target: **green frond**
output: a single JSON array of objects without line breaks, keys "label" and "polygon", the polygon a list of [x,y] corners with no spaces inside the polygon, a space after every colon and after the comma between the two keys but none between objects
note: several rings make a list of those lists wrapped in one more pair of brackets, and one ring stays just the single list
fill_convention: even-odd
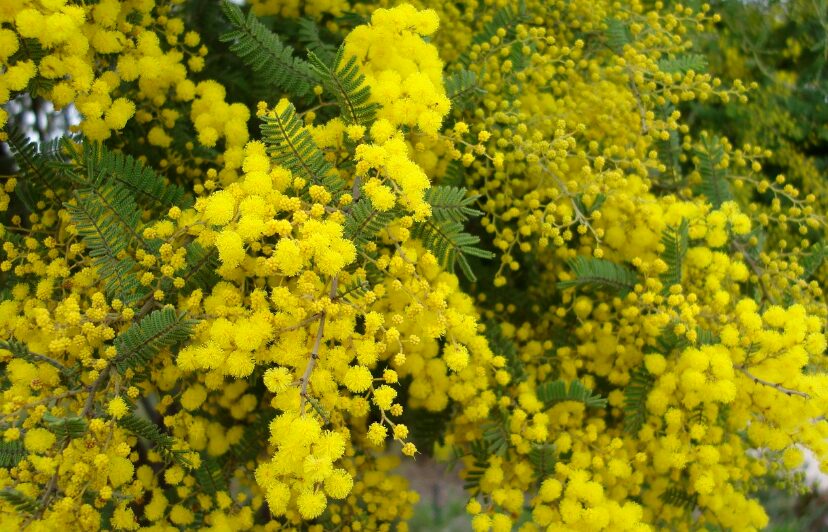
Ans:
[{"label": "green frond", "polygon": [[[515,31],[516,26],[530,19],[524,0],[518,0],[517,5],[513,6],[507,5],[499,9],[494,14],[490,20],[484,24],[483,28],[472,37],[471,45],[487,43],[498,34],[498,30],[503,29],[507,32],[503,41],[507,42],[514,39]],[[459,61],[462,65],[467,66],[472,62],[469,54],[466,52],[460,56]]]},{"label": "green frond", "polygon": [[395,219],[399,217],[400,213],[398,209],[391,209],[387,211],[380,211],[375,209],[372,204],[370,199],[366,197],[362,197],[352,205],[345,219],[344,226],[344,236],[353,241],[355,245],[360,246],[371,241]]},{"label": "green frond", "polygon": [[317,55],[324,63],[329,64],[333,62],[337,52],[337,47],[324,41],[321,37],[319,27],[313,19],[303,17],[299,19],[297,24],[298,28],[297,35],[298,40],[304,45],[305,49]]},{"label": "green frond", "polygon": [[702,137],[702,147],[696,150],[695,154],[698,159],[697,169],[701,177],[699,192],[704,195],[713,206],[718,209],[722,203],[733,199],[732,192],[727,181],[726,170],[720,167],[724,156],[724,150],[718,137]]},{"label": "green frond", "polygon": [[114,361],[115,366],[120,373],[125,373],[127,369],[136,369],[149,363],[152,358],[163,349],[174,345],[189,338],[196,321],[185,319],[185,313],[178,313],[173,307],[166,307],[162,309],[153,311],[116,338],[115,343],[117,354]]},{"label": "green frond", "polygon": [[161,431],[161,429],[149,420],[130,413],[117,420],[118,425],[133,434],[148,441],[154,445],[155,449],[165,460],[176,463],[191,470],[192,465],[187,456],[188,452],[177,448],[177,442],[173,437]]},{"label": "green frond", "polygon": [[607,400],[598,394],[594,394],[578,380],[573,380],[568,386],[565,380],[558,379],[554,381],[541,384],[536,387],[536,394],[539,400],[542,401],[547,408],[558,402],[571,401],[580,402],[589,408],[603,408],[607,405]]},{"label": "green frond", "polygon": [[803,269],[803,272],[800,278],[804,280],[810,280],[825,261],[827,252],[826,245],[822,242],[817,242],[811,246],[808,253],[803,255],[799,260],[799,262]]},{"label": "green frond", "polygon": [[338,196],[346,186],[344,180],[332,173],[333,168],[325,159],[324,155],[313,139],[310,133],[296,113],[295,107],[290,103],[286,103],[281,111],[277,110],[262,117],[261,131],[266,148],[274,163],[290,170],[296,175],[300,176],[306,180],[309,186],[313,184],[325,186],[334,197]]},{"label": "green frond", "polygon": [[244,462],[253,461],[266,449],[268,443],[269,433],[269,424],[275,415],[275,411],[270,408],[265,408],[258,411],[256,416],[253,421],[247,424],[239,441],[231,446],[228,454],[232,456],[237,460]]},{"label": "green frond", "polygon": [[607,289],[617,291],[622,297],[633,290],[638,281],[636,273],[627,267],[605,259],[583,256],[579,256],[568,263],[574,275],[574,279],[557,282],[558,289],[566,289],[572,287],[590,287],[600,289]]},{"label": "green frond", "polygon": [[12,488],[3,488],[0,492],[0,498],[14,507],[15,511],[21,514],[33,514],[38,511],[39,505],[37,501]]},{"label": "green frond", "polygon": [[47,145],[38,146],[35,142],[29,140],[21,130],[13,128],[8,131],[7,143],[18,169],[18,182],[16,193],[31,211],[35,211],[37,199],[44,197],[53,202],[58,201],[61,191],[67,187],[67,182],[63,172],[66,165],[56,150],[48,149]]},{"label": "green frond", "polygon": [[127,243],[130,239],[130,234],[122,225],[117,222],[105,205],[92,195],[75,192],[75,204],[64,204],[79,235],[86,245],[93,263],[97,268],[98,277],[105,282],[105,291],[110,298],[117,298],[129,305],[142,298],[147,290],[139,282],[135,273],[138,265],[133,258],[126,254]]},{"label": "green frond", "polygon": [[606,43],[608,47],[617,53],[621,51],[625,45],[631,43],[633,39],[632,33],[627,25],[623,21],[613,18],[608,18],[604,21],[607,27],[605,34]]},{"label": "green frond", "polygon": [[7,468],[15,467],[27,454],[22,440],[8,441],[0,440],[0,467]]},{"label": "green frond", "polygon": [[339,48],[331,67],[312,51],[307,54],[311,67],[321,79],[323,86],[327,92],[333,95],[339,105],[343,121],[347,124],[356,124],[368,126],[375,120],[376,112],[379,107],[377,103],[370,101],[371,94],[369,85],[365,81],[365,77],[353,56],[343,64],[345,47],[343,45]]},{"label": "green frond", "polygon": [[192,201],[186,198],[186,194],[183,188],[177,185],[168,183],[151,168],[131,156],[118,151],[112,151],[102,144],[86,140],[83,144],[82,152],[76,151],[72,141],[64,139],[61,144],[73,153],[77,163],[86,168],[88,177],[109,184],[115,183],[127,191],[137,204],[146,209],[158,209],[164,214],[170,207],[177,206],[184,208],[190,207]]},{"label": "green frond", "polygon": [[542,444],[533,444],[528,456],[529,460],[532,465],[537,477],[537,481],[541,482],[548,477],[555,473],[555,465],[557,461],[557,452],[554,445],[550,443],[544,443]]},{"label": "green frond", "polygon": [[679,186],[684,180],[680,159],[682,150],[679,134],[676,131],[670,130],[668,140],[657,140],[656,147],[659,161],[664,165],[666,169],[664,173],[669,178],[669,182],[665,184],[674,188]]},{"label": "green frond", "polygon": [[636,435],[643,425],[647,417],[646,400],[655,380],[643,364],[632,370],[630,380],[624,390],[624,430],[628,433]]},{"label": "green frond", "polygon": [[705,72],[707,68],[707,60],[702,54],[682,54],[677,56],[669,58],[662,58],[658,63],[659,70],[664,73],[673,74],[675,73],[684,74],[690,71],[700,74]]},{"label": "green frond", "polygon": [[516,383],[525,380],[527,376],[524,364],[520,357],[517,347],[513,341],[505,336],[499,323],[493,320],[486,321],[486,328],[485,335],[489,343],[489,346],[493,354],[505,357],[506,363],[505,368],[510,374],[512,383]]},{"label": "green frond", "polygon": [[447,97],[451,100],[453,108],[466,108],[472,106],[477,101],[480,96],[486,94],[486,90],[482,88],[478,82],[477,74],[462,67],[461,69],[452,73],[445,78],[444,84]]},{"label": "green frond", "polygon": [[223,0],[222,9],[227,19],[233,26],[232,30],[220,36],[222,42],[230,43],[230,49],[266,83],[298,98],[304,98],[312,95],[312,89],[319,82],[308,63],[294,56],[292,47],[283,44],[277,35],[268,29],[251,11],[245,16],[239,7],[228,1]]},{"label": "green frond", "polygon": [[447,166],[445,172],[440,180],[443,186],[448,186],[463,187],[466,182],[466,167],[458,160],[451,160]]},{"label": "green frond", "polygon": [[443,441],[449,419],[445,412],[433,412],[425,409],[417,408],[406,408],[400,421],[408,427],[409,431],[408,439],[416,446],[418,450],[428,456],[433,453],[435,443]]},{"label": "green frond", "polygon": [[664,248],[660,258],[668,265],[668,270],[661,275],[661,279],[664,286],[664,291],[668,292],[671,286],[681,284],[682,276],[682,268],[683,262],[688,246],[689,237],[688,235],[689,225],[686,219],[682,219],[678,227],[670,228],[665,229],[662,234],[661,242]]},{"label": "green frond", "polygon": [[664,502],[673,506],[689,511],[695,509],[698,503],[698,494],[690,494],[684,490],[679,488],[671,487],[661,494],[660,499]]},{"label": "green frond", "polygon": [[510,432],[506,424],[506,420],[498,419],[498,420],[484,424],[482,428],[483,430],[483,440],[486,444],[489,455],[505,456],[509,447]]},{"label": "green frond", "polygon": [[75,374],[73,370],[61,364],[57,361],[49,357],[31,352],[26,345],[26,344],[13,338],[5,340],[0,338],[0,348],[10,351],[13,357],[22,359],[28,362],[35,364],[44,362],[49,364],[56,368],[65,377],[71,376]]},{"label": "green frond", "polygon": [[578,209],[587,216],[600,209],[606,200],[606,195],[599,193],[594,198],[590,205],[588,207],[584,202],[584,195],[580,194],[576,195],[573,200]]},{"label": "green frond", "polygon": [[56,436],[59,441],[66,441],[78,438],[86,434],[88,426],[85,418],[76,416],[57,417],[47,413],[43,417],[47,427]]},{"label": "green frond", "polygon": [[219,492],[228,492],[227,481],[220,464],[215,458],[202,456],[200,466],[193,473],[196,480],[204,492],[210,495],[214,495]]},{"label": "green frond", "polygon": [[427,203],[431,206],[432,215],[432,219],[438,222],[464,222],[471,218],[482,216],[483,212],[471,207],[480,196],[468,196],[468,191],[464,188],[449,186],[433,186],[425,191],[424,198]]},{"label": "green frond", "polygon": [[458,222],[450,221],[440,222],[429,219],[423,222],[415,223],[411,233],[412,237],[420,239],[425,247],[432,252],[441,264],[450,271],[454,271],[456,265],[458,265],[466,277],[473,282],[477,280],[468,261],[467,256],[472,256],[484,259],[490,259],[494,257],[493,253],[476,247],[480,240],[479,238],[463,231],[463,225]]},{"label": "green frond", "polygon": [[186,245],[186,254],[187,272],[181,276],[185,281],[185,288],[190,290],[197,289],[208,290],[216,284],[220,278],[216,271],[220,266],[215,247],[205,250],[201,245],[196,242],[192,242]]}]

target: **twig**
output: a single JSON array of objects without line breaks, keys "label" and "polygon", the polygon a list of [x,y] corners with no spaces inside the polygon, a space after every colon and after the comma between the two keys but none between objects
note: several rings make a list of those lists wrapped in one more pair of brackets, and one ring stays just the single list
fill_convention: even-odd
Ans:
[{"label": "twig", "polygon": [[[311,375],[319,355],[319,350],[324,333],[324,328],[326,320],[327,312],[323,311],[319,318],[319,324],[314,344],[312,349],[310,358],[300,381],[300,414],[304,416],[305,408],[305,404],[307,401],[307,389]],[[338,284],[338,276],[333,278],[329,297],[332,301],[336,296]]]},{"label": "twig", "polygon": [[736,366],[740,371],[756,383],[776,389],[776,390],[789,396],[794,396],[794,395],[802,397],[806,399],[811,399],[810,395],[804,392],[788,388],[780,384],[771,382],[760,378],[750,373],[748,369],[743,366]]}]

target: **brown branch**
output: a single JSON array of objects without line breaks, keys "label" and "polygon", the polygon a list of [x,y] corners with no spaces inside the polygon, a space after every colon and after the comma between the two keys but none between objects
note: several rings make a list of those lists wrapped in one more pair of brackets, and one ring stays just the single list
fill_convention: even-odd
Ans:
[{"label": "brown branch", "polygon": [[771,382],[760,378],[754,375],[744,366],[736,366],[740,371],[756,383],[759,384],[776,389],[776,390],[789,396],[799,396],[808,399],[812,398],[809,394],[796,390],[788,388],[780,384]]}]

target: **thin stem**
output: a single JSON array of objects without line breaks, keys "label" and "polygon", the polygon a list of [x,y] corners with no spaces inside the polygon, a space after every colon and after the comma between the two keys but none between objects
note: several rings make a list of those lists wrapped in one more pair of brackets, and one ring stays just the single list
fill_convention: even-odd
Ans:
[{"label": "thin stem", "polygon": [[811,399],[810,395],[804,392],[788,388],[780,384],[771,382],[760,378],[754,375],[744,366],[736,366],[740,371],[756,383],[776,389],[776,390],[789,396],[794,396],[794,395],[802,397],[806,399]]},{"label": "thin stem", "polygon": [[[304,416],[305,410],[305,404],[307,401],[307,390],[310,378],[319,356],[319,350],[324,333],[324,328],[327,316],[327,312],[323,311],[319,317],[319,324],[311,355],[304,372],[300,381],[300,414]],[[331,286],[329,298],[333,301],[337,293],[338,283],[338,276],[333,278]]]}]

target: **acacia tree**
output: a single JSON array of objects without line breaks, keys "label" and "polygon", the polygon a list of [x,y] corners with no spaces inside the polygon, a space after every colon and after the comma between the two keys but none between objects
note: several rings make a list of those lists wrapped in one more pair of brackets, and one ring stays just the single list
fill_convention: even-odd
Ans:
[{"label": "acacia tree", "polygon": [[[755,494],[770,482],[801,489],[802,448],[828,457],[826,411],[824,259],[821,167],[825,128],[795,105],[824,89],[825,10],[798,2],[724,9],[724,20],[707,5],[610,1],[418,2],[416,6],[341,0],[231,3],[200,0],[25,1],[0,8],[0,123],[10,158],[0,198],[3,245],[0,275],[0,526],[10,530],[181,528],[216,529],[404,530],[418,496],[394,468],[422,453],[454,464],[465,485],[474,530],[760,529],[769,521]],[[765,49],[742,46],[756,27],[767,21]],[[811,8],[818,22],[799,25]]]}]

